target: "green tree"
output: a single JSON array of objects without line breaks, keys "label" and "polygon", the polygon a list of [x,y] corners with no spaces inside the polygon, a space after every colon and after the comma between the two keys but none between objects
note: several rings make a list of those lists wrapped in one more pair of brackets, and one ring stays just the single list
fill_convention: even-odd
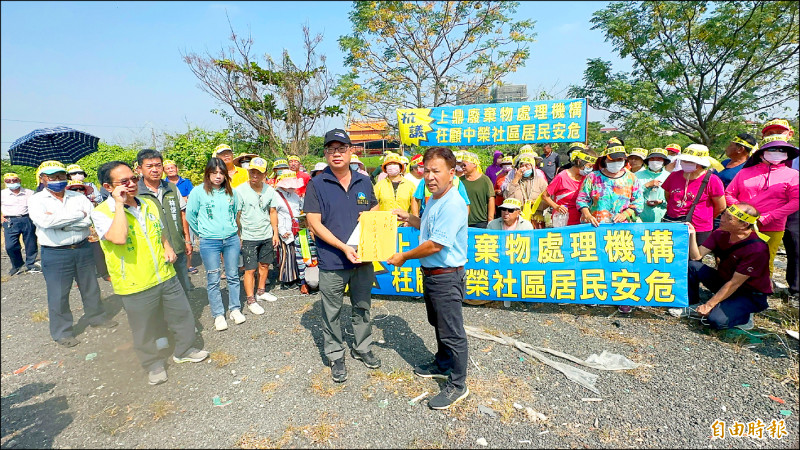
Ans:
[{"label": "green tree", "polygon": [[312,36],[308,28],[303,26],[305,62],[297,65],[285,49],[277,62],[269,54],[265,55],[266,68],[261,67],[252,54],[253,37],[239,38],[231,27],[231,45],[217,56],[191,53],[182,57],[200,82],[200,88],[218,100],[230,106],[235,114],[251,126],[268,148],[271,155],[277,155],[285,150],[303,156],[308,152],[307,139],[320,117],[341,115],[343,111],[338,105],[325,105],[335,81],[327,69],[326,56],[317,54],[317,47],[322,40],[322,34]]},{"label": "green tree", "polygon": [[346,53],[345,64],[352,69],[351,76],[340,78],[337,96],[341,102],[355,99],[352,106],[359,114],[396,123],[393,109],[408,107],[431,107],[453,104],[459,98],[485,92],[503,77],[523,66],[529,55],[528,45],[534,39],[533,20],[513,20],[519,3],[502,1],[461,1],[457,2],[413,1],[374,1],[370,2],[354,2],[349,16],[354,33],[339,37],[339,46]]},{"label": "green tree", "polygon": [[[614,2],[592,16],[593,29],[601,29],[620,57],[633,59],[633,71],[613,73],[611,63],[600,58],[590,59],[584,74],[585,86],[571,86],[569,96],[586,97],[593,107],[611,112],[609,120],[616,122],[629,120],[635,122],[654,120],[695,142],[711,147],[716,140],[730,133],[731,124],[743,124],[744,118],[765,114],[792,99],[796,100],[798,92],[798,3],[789,1],[685,2],[647,1],[643,2]],[[643,117],[642,112],[651,114],[652,118]]]}]

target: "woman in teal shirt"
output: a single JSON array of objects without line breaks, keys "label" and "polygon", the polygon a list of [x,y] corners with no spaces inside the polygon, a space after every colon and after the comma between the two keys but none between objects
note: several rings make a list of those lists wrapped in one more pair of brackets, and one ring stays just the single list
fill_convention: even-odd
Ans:
[{"label": "woman in teal shirt", "polygon": [[242,201],[237,192],[233,191],[225,162],[213,156],[206,165],[202,188],[199,186],[191,191],[186,209],[186,217],[191,229],[199,238],[201,256],[206,270],[208,300],[217,331],[228,329],[220,289],[220,257],[223,256],[228,289],[230,317],[237,324],[243,323],[246,317],[241,313],[240,292],[240,282],[238,272],[238,266],[241,244],[237,234],[238,228],[236,221],[237,212],[242,208]]},{"label": "woman in teal shirt", "polygon": [[641,222],[661,222],[666,212],[666,206],[664,190],[660,186],[670,173],[663,168],[668,162],[668,154],[666,150],[662,148],[654,148],[649,151],[645,160],[645,167],[635,173],[643,189],[644,208],[640,216]]}]

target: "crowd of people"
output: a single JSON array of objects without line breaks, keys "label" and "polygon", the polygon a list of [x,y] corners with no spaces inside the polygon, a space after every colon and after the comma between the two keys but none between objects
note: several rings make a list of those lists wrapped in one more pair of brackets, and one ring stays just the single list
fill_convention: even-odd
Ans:
[{"label": "crowd of people", "polygon": [[[194,346],[196,331],[188,300],[194,290],[189,274],[199,270],[191,265],[193,252],[199,251],[205,272],[210,315],[218,332],[246,321],[243,305],[251,315],[265,314],[261,302],[275,302],[272,285],[306,294],[318,289],[322,298],[324,353],[336,383],[348,379],[340,318],[346,287],[350,298],[355,344],[350,356],[374,370],[382,364],[372,350],[371,293],[374,277],[372,264],[360,262],[356,249],[346,243],[363,211],[393,211],[402,225],[420,228],[420,246],[392,256],[387,263],[400,266],[410,259],[419,259],[422,266],[424,299],[437,344],[434,362],[415,368],[417,375],[448,380],[440,394],[430,400],[431,408],[446,408],[470,394],[466,384],[467,348],[462,316],[468,227],[520,231],[544,228],[640,222],[682,222],[689,228],[689,308],[670,310],[676,316],[698,315],[716,328],[752,327],[752,314],[767,308],[766,296],[773,292],[773,262],[781,242],[785,243],[790,299],[798,301],[798,149],[788,143],[794,133],[786,120],[773,119],[763,127],[761,140],[742,132],[725,148],[728,159],[718,163],[703,144],[627,150],[621,138],[611,138],[601,150],[579,143],[569,145],[565,161],[546,143],[540,155],[532,145],[522,146],[515,156],[494,152],[492,164],[483,169],[477,153],[434,147],[412,157],[388,152],[372,175],[355,154],[348,134],[339,128],[327,132],[324,141],[324,160],[307,172],[296,154],[269,162],[255,153],[235,155],[227,144],[217,146],[207,163],[200,186],[179,175],[178,164],[152,149],[141,150],[133,167],[126,161],[110,161],[98,168],[98,186],[87,181],[80,166],[46,160],[37,170],[37,192],[21,187],[18,174],[5,173],[2,194],[2,220],[12,274],[41,271],[46,281],[51,338],[64,347],[76,346],[68,295],[75,280],[91,326],[114,327],[101,305],[98,278],[109,280],[127,312],[137,354],[151,384],[167,382],[166,368],[158,352],[168,347],[170,330],[175,344],[174,362],[201,362],[209,353]],[[719,260],[716,270],[699,262],[709,252]],[[699,283],[712,290],[712,298],[701,305]],[[221,281],[226,280],[228,301],[223,303]],[[631,313],[632,306],[619,306],[621,313]]]}]

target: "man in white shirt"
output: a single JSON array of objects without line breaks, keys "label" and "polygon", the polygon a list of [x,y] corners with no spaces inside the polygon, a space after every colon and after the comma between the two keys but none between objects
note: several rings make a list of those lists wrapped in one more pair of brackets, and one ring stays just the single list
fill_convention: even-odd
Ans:
[{"label": "man in white shirt", "polygon": [[73,281],[77,281],[84,309],[84,315],[92,327],[114,328],[118,323],[106,317],[105,309],[100,301],[100,292],[95,273],[95,263],[92,250],[88,240],[90,232],[92,205],[86,196],[78,192],[66,190],[67,176],[65,166],[57,161],[44,161],[36,172],[45,189],[32,195],[28,207],[30,219],[36,226],[36,234],[41,248],[41,263],[47,289],[49,322],[51,337],[62,346],[73,347],[80,342],[73,336],[73,317],[69,307],[69,295]]},{"label": "man in white shirt", "polygon": [[[41,273],[41,267],[35,263],[38,253],[38,245],[35,233],[35,227],[28,216],[28,201],[34,192],[21,186],[20,177],[15,173],[7,173],[2,177],[7,188],[0,191],[0,217],[5,235],[5,248],[13,267],[8,271],[9,276],[26,271],[33,273]],[[24,261],[22,257],[20,242],[20,235],[25,245],[26,257]]]}]

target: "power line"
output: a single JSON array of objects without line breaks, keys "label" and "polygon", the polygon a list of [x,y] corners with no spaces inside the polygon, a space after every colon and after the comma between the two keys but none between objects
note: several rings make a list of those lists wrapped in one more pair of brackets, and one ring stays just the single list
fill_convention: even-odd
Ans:
[{"label": "power line", "polygon": [[46,124],[61,125],[83,126],[96,127],[119,128],[137,129],[135,128],[145,128],[147,125],[139,126],[127,126],[105,125],[79,124],[75,123],[50,122],[34,121],[25,120],[8,119],[0,119],[0,120],[17,122]]}]

